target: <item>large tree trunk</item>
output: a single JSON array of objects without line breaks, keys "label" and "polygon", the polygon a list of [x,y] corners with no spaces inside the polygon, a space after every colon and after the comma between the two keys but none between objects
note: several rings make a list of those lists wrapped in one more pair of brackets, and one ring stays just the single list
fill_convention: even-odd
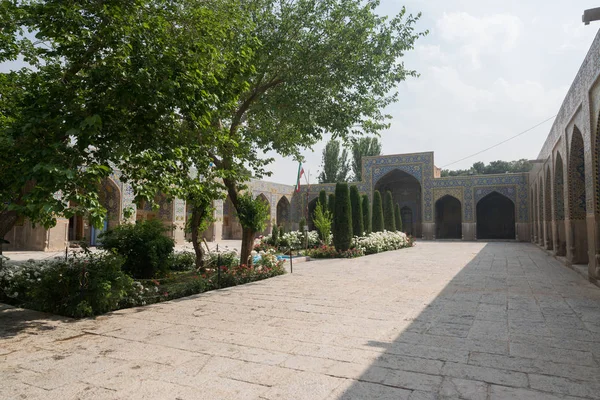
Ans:
[{"label": "large tree trunk", "polygon": [[242,243],[241,251],[240,256],[240,263],[245,265],[252,266],[253,264],[253,258],[251,255],[254,245],[254,240],[256,232],[249,228],[243,228]]},{"label": "large tree trunk", "polygon": [[[242,243],[240,255],[240,264],[250,265],[254,264],[251,255],[254,245],[254,239],[256,232],[249,228],[243,227],[242,239]],[[239,204],[238,198],[239,192],[238,188],[234,180],[229,179],[223,179],[224,183],[227,188],[228,194],[233,205],[237,211]]]},{"label": "large tree trunk", "polygon": [[0,214],[0,254],[2,254],[2,241],[7,233],[8,234],[14,226],[18,220],[18,216],[16,212],[12,211],[1,211]]},{"label": "large tree trunk", "polygon": [[197,270],[204,272],[205,263],[204,262],[204,252],[201,245],[199,241],[199,228],[204,218],[206,210],[204,209],[202,210],[196,207],[192,207],[192,215],[190,227],[191,230],[192,242],[196,257],[195,264]]}]

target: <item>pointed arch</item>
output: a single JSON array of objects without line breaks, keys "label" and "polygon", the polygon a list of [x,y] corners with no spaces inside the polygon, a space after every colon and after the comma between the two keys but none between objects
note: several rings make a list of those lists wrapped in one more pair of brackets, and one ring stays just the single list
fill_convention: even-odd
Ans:
[{"label": "pointed arch", "polygon": [[555,248],[557,256],[562,256],[566,255],[566,242],[565,219],[565,210],[564,203],[565,205],[564,192],[564,164],[560,152],[557,152],[554,168],[554,218],[556,237],[556,244]]},{"label": "pointed arch", "polygon": [[552,183],[550,165],[547,165],[546,170],[544,184],[544,213],[545,235],[545,247],[550,250],[553,249],[552,220],[551,199],[551,181]]},{"label": "pointed arch", "polygon": [[277,204],[276,221],[277,226],[282,227],[287,231],[291,230],[290,229],[290,223],[291,205],[289,201],[286,196],[282,196],[280,200],[279,200]]},{"label": "pointed arch", "polygon": [[586,172],[585,167],[585,157],[583,137],[577,126],[574,126],[571,138],[568,165],[569,221],[570,219],[570,262],[583,264],[588,263],[586,213],[587,213],[585,179]]},{"label": "pointed arch", "polygon": [[478,239],[515,239],[516,235],[515,222],[515,204],[511,199],[495,190],[481,199],[476,206],[476,227]]},{"label": "pointed arch", "polygon": [[260,231],[259,235],[269,235],[272,231],[271,209],[271,205],[269,200],[265,194],[264,193],[260,193],[255,199],[260,200],[267,204],[268,208],[268,214],[269,216],[265,225],[265,229],[261,232]]},{"label": "pointed arch", "polygon": [[422,186],[420,181],[412,174],[410,170],[405,171],[398,168],[395,168],[378,179],[374,185],[373,189],[379,191],[383,197],[388,190],[392,193],[392,197],[399,205],[402,213],[402,209],[405,209],[406,215],[410,220],[409,229],[403,218],[403,228],[407,234],[419,237],[422,235]]},{"label": "pointed arch", "polygon": [[538,244],[543,245],[545,236],[544,227],[543,196],[544,190],[543,183],[543,179],[544,178],[540,177],[537,184],[537,191],[538,195],[536,208],[537,206],[538,224],[538,233],[539,231],[538,240]]},{"label": "pointed arch", "polygon": [[449,195],[445,195],[436,201],[435,206],[436,239],[462,239],[462,206],[460,200],[453,196]]}]

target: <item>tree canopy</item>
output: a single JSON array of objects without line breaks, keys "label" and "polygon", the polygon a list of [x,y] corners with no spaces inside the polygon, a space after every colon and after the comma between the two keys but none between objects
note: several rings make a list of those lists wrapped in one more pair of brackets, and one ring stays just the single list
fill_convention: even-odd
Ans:
[{"label": "tree canopy", "polygon": [[222,1],[160,0],[110,1],[104,2],[41,0],[28,2],[4,1],[0,7],[0,15],[7,25],[0,34],[0,62],[22,58],[28,66],[19,70],[0,74],[0,152],[4,155],[0,161],[0,238],[10,229],[19,215],[49,227],[54,224],[56,217],[85,213],[95,225],[102,221],[106,211],[99,201],[98,184],[117,167],[122,173],[122,180],[131,180],[139,199],[151,200],[158,191],[170,193],[183,186],[172,180],[176,176],[188,176],[192,165],[179,160],[187,160],[194,149],[184,141],[191,125],[206,126],[219,94],[212,82],[225,80],[233,63],[241,70],[246,66],[243,46],[234,50],[229,42],[232,33],[241,31],[247,24],[232,2]]},{"label": "tree canopy", "polygon": [[335,183],[348,181],[350,166],[348,160],[348,153],[346,149],[340,149],[340,142],[335,140],[330,140],[326,145],[323,151],[321,168],[323,169],[319,175],[319,183]]},{"label": "tree canopy", "polygon": [[382,154],[382,148],[378,137],[360,137],[352,143],[352,163],[353,181],[362,181],[362,157],[371,156],[378,156]]},{"label": "tree canopy", "polygon": [[492,174],[514,173],[525,172],[529,172],[533,165],[526,159],[519,159],[521,160],[509,161],[493,161],[488,164],[481,162],[474,163],[470,169],[454,170],[443,169],[441,172],[441,177],[475,175]]}]

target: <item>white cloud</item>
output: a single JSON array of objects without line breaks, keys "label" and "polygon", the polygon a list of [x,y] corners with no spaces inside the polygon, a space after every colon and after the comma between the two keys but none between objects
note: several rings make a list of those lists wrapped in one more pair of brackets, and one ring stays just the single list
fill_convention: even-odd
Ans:
[{"label": "white cloud", "polygon": [[494,14],[489,16],[477,17],[464,12],[445,13],[438,19],[436,24],[441,38],[446,41],[460,46],[460,51],[471,59],[472,68],[479,69],[481,65],[480,55],[484,53],[496,53],[500,50],[506,52],[512,50],[515,46],[522,30],[523,23],[518,17],[508,14]]}]

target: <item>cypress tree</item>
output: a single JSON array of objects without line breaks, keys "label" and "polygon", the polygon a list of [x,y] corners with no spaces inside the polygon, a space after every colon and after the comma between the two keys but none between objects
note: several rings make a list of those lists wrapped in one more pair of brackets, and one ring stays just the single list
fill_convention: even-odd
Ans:
[{"label": "cypress tree", "polygon": [[332,227],[331,225],[332,233],[334,228],[335,222],[335,194],[331,193],[328,198],[328,208],[331,214],[332,220]]},{"label": "cypress tree", "polygon": [[363,222],[361,198],[360,194],[356,185],[352,185],[350,188],[350,196],[352,212],[352,223],[353,231],[354,235],[358,236],[362,236],[364,231],[364,226]]},{"label": "cypress tree", "polygon": [[383,213],[382,200],[380,192],[376,190],[373,197],[372,221],[372,232],[381,232],[384,230],[383,217]]},{"label": "cypress tree", "polygon": [[333,233],[333,239],[334,245],[337,251],[345,251],[349,249],[353,236],[351,210],[350,195],[349,189],[347,183],[337,183],[335,193],[335,211]]},{"label": "cypress tree", "polygon": [[319,200],[318,200],[321,204],[322,210],[325,211],[328,209],[327,198],[327,192],[326,194],[325,190],[321,190],[319,194]]},{"label": "cypress tree", "polygon": [[273,244],[276,248],[278,246],[279,238],[279,229],[277,225],[274,225],[272,229],[272,235],[271,239],[273,243]]},{"label": "cypress tree", "polygon": [[386,191],[385,196],[383,207],[384,211],[384,225],[386,230],[392,232],[396,230],[395,226],[394,207],[393,199],[391,191]]},{"label": "cypress tree", "polygon": [[371,225],[370,208],[369,199],[368,195],[363,195],[362,198],[362,208],[363,220],[364,230],[366,234],[372,233],[371,232]]},{"label": "cypress tree", "polygon": [[403,231],[402,230],[402,222],[400,210],[400,207],[398,203],[396,203],[395,208],[395,218],[396,230],[399,232]]}]

